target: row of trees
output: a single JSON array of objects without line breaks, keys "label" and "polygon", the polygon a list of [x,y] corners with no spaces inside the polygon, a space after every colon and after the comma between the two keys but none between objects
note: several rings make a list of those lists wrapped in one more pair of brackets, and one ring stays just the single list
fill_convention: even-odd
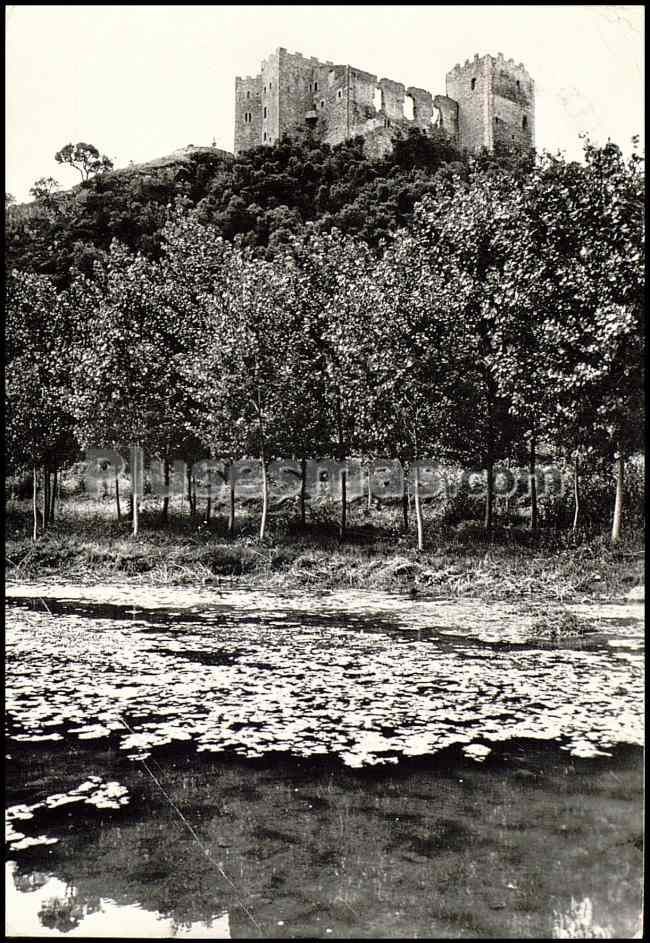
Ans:
[{"label": "row of trees", "polygon": [[[287,236],[270,260],[228,240],[196,210],[176,206],[163,229],[159,259],[136,254],[114,241],[105,260],[58,292],[48,277],[14,271],[8,281],[8,348],[7,403],[9,458],[14,467],[46,468],[46,478],[81,448],[99,445],[123,450],[134,444],[168,464],[176,457],[258,457],[264,494],[259,535],[265,532],[268,498],[267,467],[273,458],[394,456],[405,466],[429,455],[483,468],[487,471],[486,529],[493,526],[493,472],[497,461],[526,453],[533,477],[539,442],[574,458],[578,516],[580,456],[592,451],[615,462],[617,482],[612,539],[619,540],[625,459],[641,445],[644,262],[643,249],[644,184],[638,155],[626,161],[615,144],[598,149],[586,143],[584,164],[545,155],[526,170],[478,163],[467,172],[440,174],[415,210],[410,225],[394,233],[377,252],[363,240],[336,230],[324,234],[312,226]],[[419,547],[424,542],[416,471],[414,485]],[[341,482],[341,535],[346,529],[346,475]],[[536,497],[533,489],[531,526],[537,527]]]}]

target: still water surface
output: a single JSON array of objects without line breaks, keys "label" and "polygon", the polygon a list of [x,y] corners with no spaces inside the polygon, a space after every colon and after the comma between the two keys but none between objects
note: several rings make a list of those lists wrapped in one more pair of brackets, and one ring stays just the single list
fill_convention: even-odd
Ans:
[{"label": "still water surface", "polygon": [[641,872],[642,606],[571,607],[593,631],[559,646],[541,642],[532,631],[539,612],[521,607],[343,592],[318,595],[168,590],[146,595],[140,587],[40,587],[11,585],[7,620],[8,932],[15,935],[238,936],[549,936],[576,921],[632,937],[638,926]]}]

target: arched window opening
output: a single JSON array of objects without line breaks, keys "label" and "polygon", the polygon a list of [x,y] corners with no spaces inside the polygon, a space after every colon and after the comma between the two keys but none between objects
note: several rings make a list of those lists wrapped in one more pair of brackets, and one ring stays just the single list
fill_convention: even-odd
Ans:
[{"label": "arched window opening", "polygon": [[477,79],[473,78],[471,80],[471,90],[474,91],[476,86],[476,80]]},{"label": "arched window opening", "polygon": [[406,119],[411,121],[415,119],[415,102],[412,96],[407,94],[404,99],[403,106],[403,114]]},{"label": "arched window opening", "polygon": [[373,99],[373,104],[376,111],[382,110],[384,106],[383,93],[380,87],[376,87],[374,92]]},{"label": "arched window opening", "polygon": [[522,119],[522,127],[525,131],[528,127],[528,119],[526,115],[524,115]]}]

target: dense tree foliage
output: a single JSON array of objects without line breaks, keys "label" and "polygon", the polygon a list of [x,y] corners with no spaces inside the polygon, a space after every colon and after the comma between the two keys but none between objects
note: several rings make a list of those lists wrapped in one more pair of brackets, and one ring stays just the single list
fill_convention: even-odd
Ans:
[{"label": "dense tree foliage", "polygon": [[199,220],[213,225],[224,238],[271,255],[309,222],[326,232],[333,228],[358,236],[375,248],[384,236],[409,222],[416,202],[428,191],[436,174],[463,166],[460,156],[444,137],[428,137],[416,132],[397,142],[393,155],[380,162],[366,159],[362,137],[333,147],[315,141],[293,142],[287,138],[272,147],[257,147],[233,159],[212,148],[199,148],[148,164],[84,177],[81,184],[69,191],[57,192],[52,178],[38,180],[31,191],[36,203],[13,207],[7,219],[7,263],[13,267],[53,276],[59,288],[66,286],[75,270],[92,277],[94,261],[105,259],[113,238],[135,251],[157,259],[169,207],[176,204],[196,208]]},{"label": "dense tree foliage", "polygon": [[[569,163],[559,157],[489,158],[451,162],[441,143],[414,137],[398,146],[388,162],[365,162],[359,140],[333,149],[285,143],[212,168],[200,185],[187,179],[183,198],[161,209],[147,249],[142,232],[101,246],[84,242],[68,285],[61,287],[56,276],[13,271],[8,285],[8,407],[11,466],[18,468],[65,460],[73,433],[78,446],[140,446],[169,465],[176,456],[196,460],[249,458],[259,470],[263,537],[272,462],[279,457],[301,463],[303,514],[306,457],[348,463],[330,490],[341,506],[340,533],[345,534],[347,504],[358,462],[384,456],[398,460],[415,501],[419,546],[424,545],[420,500],[422,463],[432,457],[473,467],[486,481],[485,528],[492,529],[496,470],[500,462],[530,462],[531,526],[536,527],[537,450],[576,462],[588,453],[616,466],[617,483],[612,538],[620,539],[623,463],[641,444],[639,415],[643,381],[644,181],[640,157],[624,160],[618,147],[586,144],[584,163]],[[36,219],[53,232],[64,210],[51,194]],[[408,177],[413,188],[393,205],[391,185]],[[64,196],[73,203],[81,193],[97,198],[94,186]],[[348,211],[356,203],[366,207],[356,224]],[[380,208],[390,205],[393,215],[379,223]],[[297,179],[313,181],[302,192]]]}]

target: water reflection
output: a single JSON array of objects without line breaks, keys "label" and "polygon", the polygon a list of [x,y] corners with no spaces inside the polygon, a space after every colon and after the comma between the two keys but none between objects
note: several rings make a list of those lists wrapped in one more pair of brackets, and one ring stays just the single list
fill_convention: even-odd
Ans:
[{"label": "water reflection", "polygon": [[7,619],[8,820],[17,834],[9,845],[8,932],[26,936],[62,935],[166,937],[551,936],[554,914],[565,914],[588,893],[593,936],[632,936],[638,921],[642,851],[640,749],[643,726],[643,667],[641,609],[587,611],[603,630],[593,648],[544,648],[526,636],[533,617],[525,608],[458,601],[409,602],[382,594],[341,593],[311,598],[235,592],[223,596],[163,591],[151,599],[130,589],[97,587],[94,601],[44,599],[12,606]]},{"label": "water reflection", "polygon": [[6,862],[6,879],[5,902],[7,936],[58,936],[158,938],[183,938],[230,939],[228,914],[215,915],[210,921],[200,921],[179,925],[173,918],[149,911],[137,904],[120,903],[97,896],[83,896],[75,886],[64,882],[52,875],[38,871],[22,871],[16,862]]}]

